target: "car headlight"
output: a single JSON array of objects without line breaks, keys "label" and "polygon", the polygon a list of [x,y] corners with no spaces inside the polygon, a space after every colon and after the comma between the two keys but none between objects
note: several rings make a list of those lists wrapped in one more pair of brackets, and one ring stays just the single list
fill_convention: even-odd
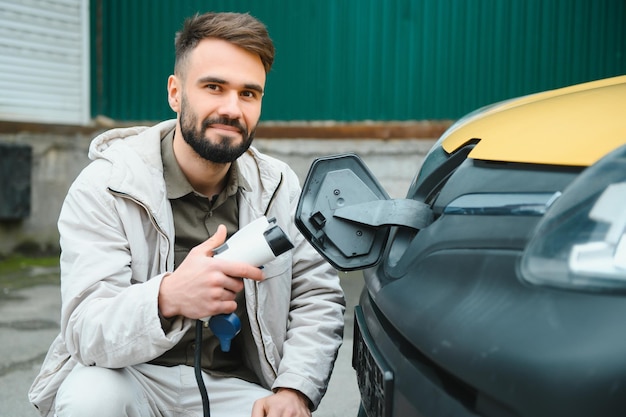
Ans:
[{"label": "car headlight", "polygon": [[522,257],[521,268],[522,279],[534,284],[585,290],[626,290],[626,145],[603,157],[599,162],[583,171],[564,191],[561,197],[550,207],[538,226]]}]

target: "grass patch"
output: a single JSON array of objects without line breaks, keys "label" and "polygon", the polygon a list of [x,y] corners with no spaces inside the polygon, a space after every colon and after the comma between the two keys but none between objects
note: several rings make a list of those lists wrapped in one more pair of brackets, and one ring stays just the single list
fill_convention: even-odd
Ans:
[{"label": "grass patch", "polygon": [[5,258],[0,258],[0,274],[4,275],[6,274],[23,272],[23,271],[34,268],[46,268],[59,267],[59,256],[41,257],[34,258],[19,256],[12,256]]},{"label": "grass patch", "polygon": [[59,285],[60,281],[59,274],[59,260],[58,256],[42,257],[33,257],[12,256],[5,258],[0,258],[0,288],[5,295],[14,290],[40,285]]}]

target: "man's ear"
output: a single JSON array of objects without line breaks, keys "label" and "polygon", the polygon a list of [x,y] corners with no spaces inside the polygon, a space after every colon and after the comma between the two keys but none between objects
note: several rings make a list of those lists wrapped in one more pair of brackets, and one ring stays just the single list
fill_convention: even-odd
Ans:
[{"label": "man's ear", "polygon": [[168,102],[170,107],[174,112],[179,113],[180,109],[181,96],[182,89],[181,80],[175,75],[170,75],[168,78],[168,83],[167,87],[168,91]]}]

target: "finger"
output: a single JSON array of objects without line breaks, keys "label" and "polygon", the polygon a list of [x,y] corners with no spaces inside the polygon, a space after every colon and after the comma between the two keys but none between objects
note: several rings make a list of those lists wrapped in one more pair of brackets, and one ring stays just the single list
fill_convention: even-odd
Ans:
[{"label": "finger", "polygon": [[219,260],[221,263],[220,268],[223,273],[228,276],[232,278],[246,278],[251,279],[257,281],[261,281],[265,278],[261,269],[255,266],[242,262],[233,261],[227,260]]},{"label": "finger", "polygon": [[238,304],[234,301],[221,301],[220,304],[219,309],[219,313],[217,314],[228,314],[233,313],[237,310]]},{"label": "finger", "polygon": [[217,229],[215,233],[209,238],[197,246],[201,250],[211,256],[213,255],[212,251],[224,243],[226,239],[227,235],[227,230],[225,225],[220,224]]},{"label": "finger", "polygon": [[236,295],[238,292],[242,291],[244,287],[243,280],[242,278],[227,277],[223,285],[224,290]]},{"label": "finger", "polygon": [[265,411],[264,406],[265,402],[265,398],[260,398],[262,399],[257,400],[254,402],[252,410],[251,417],[265,417]]}]

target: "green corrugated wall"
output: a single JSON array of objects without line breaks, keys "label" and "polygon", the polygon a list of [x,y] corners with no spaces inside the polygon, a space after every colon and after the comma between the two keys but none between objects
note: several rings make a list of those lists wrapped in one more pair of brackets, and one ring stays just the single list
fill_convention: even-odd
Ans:
[{"label": "green corrugated wall", "polygon": [[247,11],[267,24],[277,49],[276,63],[268,78],[262,118],[266,120],[335,120],[339,121],[455,119],[478,107],[497,101],[542,90],[626,73],[626,0],[234,0],[91,0],[92,52],[92,113],[120,120],[158,120],[174,116],[166,102],[166,80],[173,66],[173,36],[185,17],[199,11]]}]

